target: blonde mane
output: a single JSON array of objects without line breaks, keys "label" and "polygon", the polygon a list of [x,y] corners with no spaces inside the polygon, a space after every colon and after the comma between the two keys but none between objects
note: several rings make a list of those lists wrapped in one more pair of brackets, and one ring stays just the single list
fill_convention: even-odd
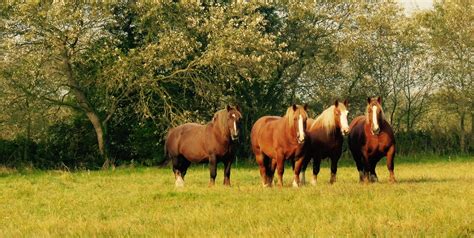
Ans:
[{"label": "blonde mane", "polygon": [[286,112],[284,117],[286,117],[288,121],[290,129],[294,127],[293,120],[294,115],[294,111],[292,107],[289,107]]},{"label": "blonde mane", "polygon": [[[314,121],[310,127],[309,130],[310,130],[316,125],[320,125],[325,129],[326,133],[330,133],[332,131],[336,128],[335,115],[334,111],[335,109],[335,105],[332,105],[321,113]],[[339,102],[338,107],[339,107],[341,112],[347,110],[344,104]]]},{"label": "blonde mane", "polygon": [[292,106],[289,107],[286,112],[284,116],[285,117],[287,118],[290,128],[293,128],[294,126],[293,120],[294,116],[294,113],[299,110],[303,110],[304,111],[303,107],[299,105],[297,105],[297,107],[296,111],[294,111]]}]

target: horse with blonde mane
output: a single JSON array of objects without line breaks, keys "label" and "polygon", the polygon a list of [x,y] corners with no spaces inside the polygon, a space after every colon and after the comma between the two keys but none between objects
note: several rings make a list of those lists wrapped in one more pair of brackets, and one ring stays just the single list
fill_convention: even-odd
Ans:
[{"label": "horse with blonde mane", "polygon": [[217,168],[216,164],[219,162],[224,162],[224,185],[230,186],[230,169],[235,156],[233,147],[238,137],[238,130],[241,117],[240,108],[228,106],[226,108],[215,113],[212,121],[206,125],[202,125],[194,123],[187,123],[174,128],[170,129],[166,138],[165,149],[166,161],[172,160],[172,167],[175,177],[175,184],[178,188],[184,186],[184,178],[191,162],[209,162],[210,174],[210,179],[209,186],[213,186],[215,182]]},{"label": "horse with blonde mane", "polygon": [[284,163],[286,159],[303,158],[303,147],[305,140],[305,134],[307,115],[306,111],[307,105],[302,106],[294,104],[287,109],[286,113],[283,117],[273,116],[265,116],[258,119],[253,125],[251,133],[251,142],[253,153],[255,154],[256,160],[260,168],[263,187],[272,186],[275,169],[278,171],[278,186],[282,188],[283,184]]},{"label": "horse with blonde mane", "polygon": [[[294,171],[295,175],[293,183],[293,187],[297,187],[305,183],[305,171],[310,161],[313,160],[313,176],[310,184],[316,185],[317,178],[320,168],[321,160],[329,157],[331,160],[331,174],[330,183],[334,183],[336,180],[337,167],[338,161],[342,154],[343,136],[349,132],[349,127],[347,119],[348,112],[347,107],[348,104],[346,99],[342,104],[337,99],[334,104],[321,113],[316,119],[308,119],[307,124],[308,126],[306,132],[308,138],[305,147],[305,154],[304,159],[294,162]],[[301,181],[299,176],[301,172],[302,174]]]},{"label": "horse with blonde mane", "polygon": [[390,124],[386,121],[381,104],[381,97],[374,99],[369,97],[367,100],[367,106],[365,115],[355,118],[351,123],[349,136],[348,140],[350,149],[358,170],[360,182],[375,182],[379,180],[375,171],[376,165],[380,159],[386,156],[387,158],[386,163],[390,174],[389,181],[391,182],[395,182],[394,167],[394,158],[396,151],[394,134]]}]

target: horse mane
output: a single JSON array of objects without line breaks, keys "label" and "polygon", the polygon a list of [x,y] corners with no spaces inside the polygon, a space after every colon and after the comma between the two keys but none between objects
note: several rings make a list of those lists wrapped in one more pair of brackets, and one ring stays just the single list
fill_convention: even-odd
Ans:
[{"label": "horse mane", "polygon": [[226,133],[224,132],[228,130],[224,129],[228,127],[227,122],[227,117],[228,113],[227,109],[221,109],[214,114],[212,122],[213,122],[213,126],[214,124],[220,131],[224,133],[224,136]]},{"label": "horse mane", "polygon": [[294,111],[292,107],[289,107],[286,112],[284,116],[284,118],[286,117],[288,121],[290,128],[293,128],[294,126],[293,120],[294,114],[295,111]]},{"label": "horse mane", "polygon": [[[312,124],[309,129],[311,130],[313,126],[317,124],[322,126],[326,132],[326,133],[330,133],[332,131],[336,128],[335,117],[334,111],[335,109],[335,105],[332,105],[321,113],[315,120]],[[344,104],[339,102],[338,106],[341,110],[342,111],[346,110],[346,108]]]}]

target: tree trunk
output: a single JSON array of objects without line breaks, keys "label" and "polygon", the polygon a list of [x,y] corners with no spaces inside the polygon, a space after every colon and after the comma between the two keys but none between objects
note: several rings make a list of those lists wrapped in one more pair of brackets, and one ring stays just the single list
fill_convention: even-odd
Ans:
[{"label": "tree trunk", "polygon": [[465,147],[466,149],[465,136],[465,113],[463,112],[461,113],[460,124],[460,149],[462,153],[466,152]]},{"label": "tree trunk", "polygon": [[74,95],[79,106],[86,114],[93,126],[96,134],[98,146],[99,153],[102,158],[104,162],[102,166],[103,169],[107,169],[111,166],[113,166],[113,162],[109,158],[107,142],[107,135],[101,120],[98,115],[92,107],[80,86],[74,75],[67,48],[65,45],[63,52],[63,57],[68,83]]},{"label": "tree trunk", "polygon": [[474,147],[474,111],[471,110],[471,127],[469,143],[469,147],[468,147],[470,151],[470,148]]},{"label": "tree trunk", "polygon": [[86,114],[93,126],[96,134],[99,152],[100,156],[103,158],[104,162],[102,166],[103,169],[107,169],[111,166],[113,166],[113,162],[110,160],[108,152],[107,139],[107,134],[105,128],[101,122],[100,118],[98,116],[95,112],[86,112]]},{"label": "tree trunk", "polygon": [[26,108],[27,125],[26,126],[26,139],[24,143],[23,159],[25,162],[29,162],[29,148],[31,137],[31,123],[32,125],[31,119],[29,103],[29,98],[27,95],[25,104]]}]

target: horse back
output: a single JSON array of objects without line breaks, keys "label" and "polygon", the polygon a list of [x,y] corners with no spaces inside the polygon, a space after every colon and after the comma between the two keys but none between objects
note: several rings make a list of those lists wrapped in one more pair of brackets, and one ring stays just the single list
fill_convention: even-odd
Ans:
[{"label": "horse back", "polygon": [[198,161],[203,159],[207,156],[207,152],[205,147],[206,135],[206,126],[195,123],[187,123],[171,129],[168,133],[166,141],[166,148],[168,155],[173,156],[177,156],[182,155],[191,161]]},{"label": "horse back", "polygon": [[303,146],[296,143],[290,143],[287,134],[288,132],[285,126],[285,123],[289,123],[284,118],[276,116],[265,116],[256,121],[252,129],[251,137],[252,149],[255,154],[262,153],[271,158],[274,159],[279,155],[283,155],[283,159],[287,159],[295,154],[301,154]]},{"label": "horse back", "polygon": [[254,124],[251,131],[251,139],[252,149],[256,152],[260,150],[262,146],[267,147],[271,146],[273,143],[274,132],[278,122],[282,117],[274,116],[265,116],[258,119]]}]

